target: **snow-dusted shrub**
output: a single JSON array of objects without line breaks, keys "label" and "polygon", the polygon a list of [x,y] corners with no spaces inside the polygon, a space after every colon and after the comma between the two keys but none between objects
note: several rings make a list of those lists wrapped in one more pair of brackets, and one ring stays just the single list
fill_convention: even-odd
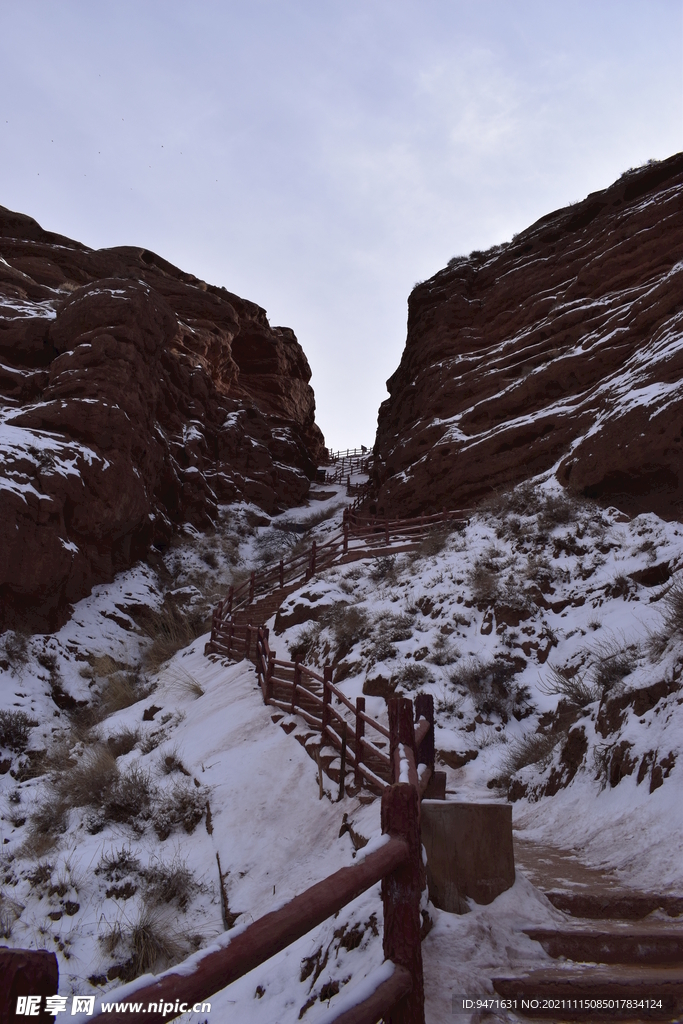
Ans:
[{"label": "snow-dusted shrub", "polygon": [[29,655],[28,648],[28,635],[20,631],[13,631],[6,634],[3,645],[7,659],[11,665],[15,665],[25,664],[28,660]]},{"label": "snow-dusted shrub", "polygon": [[186,832],[191,834],[201,819],[205,811],[206,797],[200,790],[179,782],[174,785],[171,791],[163,797],[154,811],[153,822],[154,828],[160,840],[165,840],[175,830],[181,828]]},{"label": "snow-dusted shrub", "polygon": [[385,582],[392,584],[396,582],[397,572],[394,556],[376,558],[369,574],[371,579],[375,582]]},{"label": "snow-dusted shrub", "polygon": [[458,661],[460,657],[460,653],[459,649],[450,643],[446,636],[440,635],[437,639],[432,653],[428,660],[433,664],[437,666],[443,667],[451,665]]},{"label": "snow-dusted shrub", "polygon": [[656,659],[661,657],[672,639],[677,640],[683,639],[683,581],[676,581],[667,595],[661,629],[651,633],[646,642],[646,649],[651,658]]},{"label": "snow-dusted shrub", "polygon": [[426,684],[434,681],[426,666],[422,664],[410,663],[399,670],[395,677],[396,684],[406,690],[411,691],[417,690]]},{"label": "snow-dusted shrub", "polygon": [[596,687],[601,694],[605,694],[611,690],[635,669],[637,664],[639,652],[639,647],[635,644],[625,645],[612,638],[593,648],[593,656],[594,660],[593,669]]},{"label": "snow-dusted shrub", "polygon": [[372,631],[372,627],[366,612],[361,608],[343,603],[337,603],[330,609],[326,621],[331,626],[335,644],[334,663],[340,661],[348,655],[356,644],[369,638]]},{"label": "snow-dusted shrub", "polygon": [[488,715],[497,714],[505,724],[511,715],[520,720],[532,713],[534,707],[530,702],[530,693],[527,687],[513,682],[516,671],[515,665],[505,659],[495,659],[486,663],[476,658],[470,658],[460,663],[450,674],[451,685],[469,694],[478,713]]},{"label": "snow-dusted shrub", "polygon": [[23,711],[4,710],[0,712],[0,747],[19,753],[24,752],[28,744],[30,729],[37,726],[38,722],[32,719]]},{"label": "snow-dusted shrub", "polygon": [[175,903],[179,909],[184,911],[195,895],[200,892],[201,887],[188,867],[185,861],[177,859],[170,864],[165,864],[159,861],[148,866],[142,874],[146,884],[145,901],[149,906],[167,905]]},{"label": "snow-dusted shrub", "polygon": [[290,656],[293,660],[300,660],[305,663],[310,664],[319,664],[321,645],[321,633],[323,628],[322,624],[314,622],[305,627],[299,634],[296,639],[288,644],[288,648]]}]

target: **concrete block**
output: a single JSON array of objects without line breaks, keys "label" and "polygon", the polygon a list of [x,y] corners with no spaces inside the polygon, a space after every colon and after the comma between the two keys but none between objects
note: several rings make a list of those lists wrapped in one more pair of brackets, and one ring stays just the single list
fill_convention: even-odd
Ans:
[{"label": "concrete block", "polygon": [[454,913],[468,912],[465,896],[480,904],[489,904],[501,893],[513,885],[515,877],[512,831],[512,809],[510,804],[494,803],[475,804],[425,799],[421,806],[421,824],[422,840],[427,856],[427,876],[430,898],[436,907]]}]

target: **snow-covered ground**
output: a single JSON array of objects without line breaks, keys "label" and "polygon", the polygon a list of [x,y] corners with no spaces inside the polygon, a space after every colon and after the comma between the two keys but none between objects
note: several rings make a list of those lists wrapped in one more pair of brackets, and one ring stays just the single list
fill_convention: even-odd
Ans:
[{"label": "snow-covered ground", "polygon": [[[370,839],[379,832],[379,801],[318,799],[317,768],[300,743],[273,722],[249,665],[226,666],[204,658],[202,635],[164,662],[149,635],[172,606],[197,621],[230,580],[293,549],[307,527],[319,537],[339,528],[344,489],[320,485],[329,496],[271,520],[253,507],[223,509],[221,529],[211,539],[188,532],[158,560],[131,569],[78,604],[69,622],[53,637],[0,637],[0,726],[0,812],[1,848],[0,929],[8,945],[56,950],[62,995],[111,992],[156,953],[154,972],[217,939],[227,922],[247,923],[347,863],[355,856],[351,833],[341,829],[344,813],[356,836]],[[282,658],[297,650],[308,663],[332,662],[339,685],[351,698],[365,691],[368,711],[385,721],[385,693],[432,691],[437,709],[436,743],[450,796],[459,800],[500,800],[514,794],[513,817],[518,836],[570,850],[587,865],[612,869],[619,882],[637,888],[682,892],[683,811],[677,796],[683,717],[679,687],[683,637],[660,638],[672,587],[683,562],[683,527],[646,515],[630,521],[616,511],[568,501],[551,480],[524,488],[477,515],[464,530],[426,540],[423,550],[335,567],[292,594],[271,625],[271,645]],[[356,984],[381,962],[382,909],[377,886],[337,915],[213,999],[210,1019],[252,1022],[316,1021],[336,991]],[[525,924],[550,924],[559,914],[520,871],[516,884],[492,904],[460,917],[429,908],[435,924],[423,944],[428,1022],[449,1020],[453,993],[490,991],[490,977],[544,956],[520,931]],[[649,707],[629,700],[630,692],[659,685]],[[580,734],[577,758],[567,755],[568,736]],[[222,908],[216,853],[220,856],[227,906]],[[528,739],[539,734],[551,739],[535,748]],[[557,710],[563,684],[571,699]],[[653,584],[664,564],[671,578]]]}]

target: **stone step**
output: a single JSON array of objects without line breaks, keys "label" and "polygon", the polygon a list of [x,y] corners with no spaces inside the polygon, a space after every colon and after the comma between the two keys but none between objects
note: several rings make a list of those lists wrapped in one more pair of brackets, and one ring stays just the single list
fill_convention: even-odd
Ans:
[{"label": "stone step", "polygon": [[556,908],[574,917],[605,920],[607,919],[640,920],[658,909],[673,918],[683,915],[683,897],[669,894],[665,895],[619,889],[607,889],[597,892],[592,888],[588,891],[546,891],[545,895]]},{"label": "stone step", "polygon": [[575,961],[608,964],[635,964],[659,966],[683,963],[683,927],[674,925],[666,920],[638,923],[609,921],[593,926],[589,922],[584,927],[579,925],[556,929],[533,928],[525,929],[525,933],[534,940],[540,943],[550,956]]},{"label": "stone step", "polygon": [[565,967],[534,970],[515,977],[493,977],[493,986],[497,994],[517,1003],[509,1009],[523,1017],[556,1021],[647,1021],[651,1020],[678,1021],[683,1013],[683,967],[581,965],[569,964]]}]

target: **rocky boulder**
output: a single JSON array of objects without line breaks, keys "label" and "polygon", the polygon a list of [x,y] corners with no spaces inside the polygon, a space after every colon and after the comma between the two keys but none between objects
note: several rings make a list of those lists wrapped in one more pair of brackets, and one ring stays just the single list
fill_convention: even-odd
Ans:
[{"label": "rocky boulder", "polygon": [[307,359],[291,329],[270,326],[263,308],[186,274],[147,250],[124,248],[97,251],[45,231],[32,219],[0,208],[0,520],[4,532],[0,576],[0,631],[9,628],[54,629],[66,618],[69,604],[146,553],[152,544],[163,548],[179,523],[210,528],[220,507],[243,499],[272,514],[303,501],[323,452],[323,437],[314,421],[315,407]]},{"label": "rocky boulder", "polygon": [[540,472],[551,471],[572,491],[633,513],[652,511],[667,518],[681,518],[683,506],[683,153],[626,173],[615,184],[577,204],[547,215],[505,245],[451,260],[446,268],[415,288],[410,296],[407,341],[400,365],[387,383],[390,396],[380,408],[376,446],[377,511],[392,514],[410,514],[469,506]]}]

